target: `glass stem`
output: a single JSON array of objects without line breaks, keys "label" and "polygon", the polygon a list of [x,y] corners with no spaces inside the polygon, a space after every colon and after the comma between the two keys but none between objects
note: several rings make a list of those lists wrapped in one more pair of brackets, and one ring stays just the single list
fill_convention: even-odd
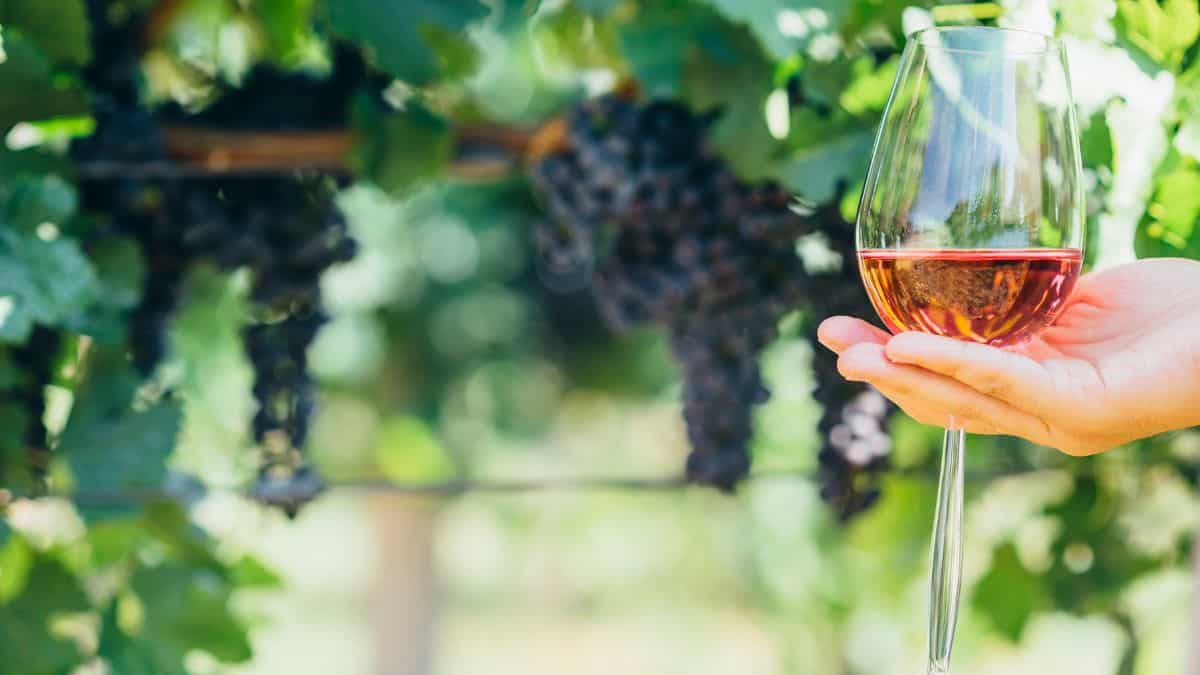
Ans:
[{"label": "glass stem", "polygon": [[945,432],[938,488],[937,503],[932,538],[929,628],[928,675],[945,675],[949,673],[949,665],[955,632],[962,580],[963,542],[964,478],[963,474],[965,431],[953,428],[953,420]]}]

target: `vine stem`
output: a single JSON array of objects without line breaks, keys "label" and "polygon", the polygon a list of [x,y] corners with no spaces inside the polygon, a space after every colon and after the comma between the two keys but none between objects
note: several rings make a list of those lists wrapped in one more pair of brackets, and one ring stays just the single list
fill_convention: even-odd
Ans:
[{"label": "vine stem", "polygon": [[[163,127],[164,143],[168,160],[149,162],[95,161],[80,163],[78,175],[85,180],[110,180],[120,178],[200,178],[208,176],[241,177],[286,174],[299,170],[315,170],[345,173],[351,171],[347,160],[354,144],[354,133],[347,129],[304,131],[240,130],[173,125]],[[565,125],[561,117],[555,117],[536,127],[509,127],[491,124],[471,125],[455,128],[454,149],[448,170],[455,178],[473,181],[500,180],[522,170],[526,162],[558,150],[565,144]]]}]

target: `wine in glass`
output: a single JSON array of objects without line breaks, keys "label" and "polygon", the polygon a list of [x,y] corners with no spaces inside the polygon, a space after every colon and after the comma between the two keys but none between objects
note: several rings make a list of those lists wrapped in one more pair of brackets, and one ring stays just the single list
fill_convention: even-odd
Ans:
[{"label": "wine in glass", "polygon": [[[858,212],[857,237],[861,275],[875,309],[891,332],[918,331],[1002,347],[1017,345],[1051,323],[1062,309],[1080,272],[1084,226],[1080,150],[1064,51],[1057,39],[1034,32],[984,27],[928,28],[909,37],[876,141]],[[947,418],[933,537],[930,605],[929,674],[948,673],[962,578],[963,461],[964,431]]]}]

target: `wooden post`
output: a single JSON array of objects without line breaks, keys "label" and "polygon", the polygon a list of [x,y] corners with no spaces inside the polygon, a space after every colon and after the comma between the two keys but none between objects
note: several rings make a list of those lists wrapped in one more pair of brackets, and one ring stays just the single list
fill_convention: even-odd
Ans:
[{"label": "wooden post", "polygon": [[381,675],[429,675],[432,671],[434,636],[437,612],[437,585],[433,559],[433,536],[437,502],[426,498],[376,492],[367,500],[378,536],[379,556],[369,605],[374,635],[375,671]]}]

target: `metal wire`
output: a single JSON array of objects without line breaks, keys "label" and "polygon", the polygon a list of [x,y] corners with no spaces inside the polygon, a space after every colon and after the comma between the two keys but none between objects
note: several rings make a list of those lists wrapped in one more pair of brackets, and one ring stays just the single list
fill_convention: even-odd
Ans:
[{"label": "metal wire", "polygon": [[[504,479],[479,479],[463,478],[424,482],[403,482],[380,479],[332,481],[325,484],[322,492],[345,492],[450,498],[471,494],[514,495],[545,493],[621,492],[626,493],[665,493],[697,488],[681,474],[657,477],[581,476]],[[254,488],[207,488],[197,483],[176,488],[124,488],[116,490],[80,490],[65,492],[50,491],[46,496],[69,500],[81,506],[98,507],[117,507],[162,502],[193,503],[210,494],[232,494],[255,500],[256,496]],[[784,468],[759,471],[747,477],[742,484],[817,480],[816,471],[809,469],[788,469]],[[978,482],[1054,469],[1054,467],[1021,467],[1002,470],[967,472],[967,481]],[[894,470],[888,475],[932,481],[934,477],[930,470],[919,469]],[[4,494],[0,489],[0,505],[9,500],[33,495]]]}]

